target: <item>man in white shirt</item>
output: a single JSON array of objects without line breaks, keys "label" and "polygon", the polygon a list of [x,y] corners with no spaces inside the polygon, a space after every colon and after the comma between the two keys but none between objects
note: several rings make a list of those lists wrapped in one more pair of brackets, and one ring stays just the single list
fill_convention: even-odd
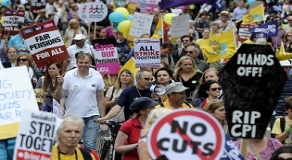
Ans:
[{"label": "man in white shirt", "polygon": [[94,120],[104,116],[105,114],[104,88],[104,82],[101,76],[94,71],[89,69],[93,59],[89,53],[80,53],[77,57],[77,69],[72,70],[67,72],[64,78],[58,76],[57,80],[59,84],[55,92],[55,98],[60,100],[65,97],[65,105],[66,107],[64,115],[73,115],[77,116],[82,117],[85,123],[83,138],[83,142],[85,147],[92,149],[96,149],[96,140],[99,128],[99,124],[94,122]]},{"label": "man in white shirt", "polygon": [[93,58],[94,56],[94,50],[92,46],[88,44],[85,43],[85,41],[87,38],[85,35],[81,34],[76,34],[74,38],[73,39],[75,42],[75,44],[68,47],[67,50],[69,54],[70,57],[68,61],[64,61],[63,65],[63,69],[65,69],[67,71],[71,69],[76,67],[76,59],[75,54],[81,51],[85,53],[90,53]]}]

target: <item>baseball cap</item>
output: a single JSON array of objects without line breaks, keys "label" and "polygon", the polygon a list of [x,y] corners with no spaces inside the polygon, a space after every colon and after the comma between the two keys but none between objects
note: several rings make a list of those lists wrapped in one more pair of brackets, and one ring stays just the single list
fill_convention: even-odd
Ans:
[{"label": "baseball cap", "polygon": [[170,83],[170,84],[166,86],[165,91],[166,89],[166,94],[172,93],[175,92],[182,92],[190,88],[184,86],[181,82],[172,82],[174,83]]},{"label": "baseball cap", "polygon": [[280,61],[280,65],[283,67],[284,66],[290,66],[291,68],[291,62],[290,64],[289,60],[283,60],[285,61]]},{"label": "baseball cap", "polygon": [[75,40],[84,40],[88,38],[84,35],[82,34],[81,34],[76,34],[74,38],[72,39]]},{"label": "baseball cap", "polygon": [[148,108],[153,107],[159,104],[159,102],[153,100],[147,97],[140,97],[142,98],[137,98],[130,106],[130,111],[134,112],[135,113],[136,113],[145,108]]}]

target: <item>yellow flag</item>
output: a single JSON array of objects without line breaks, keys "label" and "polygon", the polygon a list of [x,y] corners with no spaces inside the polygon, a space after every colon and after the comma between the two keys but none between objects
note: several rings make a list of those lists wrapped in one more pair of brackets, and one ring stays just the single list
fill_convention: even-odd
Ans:
[{"label": "yellow flag", "polygon": [[207,58],[207,62],[209,63],[211,62],[215,62],[221,60],[221,59],[230,58],[234,55],[236,51],[236,47],[235,40],[234,30],[230,30],[228,31],[223,33],[217,36],[199,41],[198,42],[202,51]]},{"label": "yellow flag", "polygon": [[154,32],[154,33],[151,38],[162,38],[162,21],[163,23],[162,16],[161,19],[160,17],[156,26],[156,28]]},{"label": "yellow flag", "polygon": [[292,53],[286,53],[285,50],[283,42],[282,41],[280,48],[280,50],[277,50],[276,53],[276,57],[277,57],[279,61],[287,60],[292,58]]},{"label": "yellow flag", "polygon": [[125,69],[129,70],[133,75],[135,78],[137,71],[138,73],[139,69],[135,67],[135,61],[133,57],[131,58],[124,64],[120,70],[120,72],[124,70]]},{"label": "yellow flag", "polygon": [[259,4],[259,5],[251,9],[247,14],[243,15],[243,20],[242,24],[252,24],[253,22],[257,22],[264,21],[264,9],[262,4]]}]

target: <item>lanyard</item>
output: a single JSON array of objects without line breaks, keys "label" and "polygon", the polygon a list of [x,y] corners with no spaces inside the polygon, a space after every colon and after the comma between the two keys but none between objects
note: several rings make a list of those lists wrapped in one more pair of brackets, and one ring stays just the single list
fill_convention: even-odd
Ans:
[{"label": "lanyard", "polygon": [[[59,146],[58,148],[58,160],[61,160],[61,155],[60,157],[61,152],[59,150]],[[74,151],[75,156],[75,160],[79,160],[78,159],[77,153],[75,148],[75,153]]]}]

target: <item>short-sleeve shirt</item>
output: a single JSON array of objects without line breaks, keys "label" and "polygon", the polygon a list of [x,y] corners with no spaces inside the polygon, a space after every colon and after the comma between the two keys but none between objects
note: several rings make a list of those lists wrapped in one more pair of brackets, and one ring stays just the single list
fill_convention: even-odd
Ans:
[{"label": "short-sleeve shirt", "polygon": [[81,51],[87,53],[93,54],[93,47],[91,45],[87,44],[86,44],[81,48],[76,45],[69,46],[67,49],[68,52],[70,57],[70,61],[68,65],[66,70],[70,70],[72,68],[76,65],[76,59],[75,55],[76,53]]},{"label": "short-sleeve shirt", "polygon": [[[125,145],[128,145],[138,143],[139,141],[142,128],[142,126],[138,118],[136,117],[131,119],[130,119],[123,123],[122,127],[121,125],[120,131],[124,133],[128,136],[128,138],[125,143]],[[125,153],[124,152],[122,159],[125,160],[135,160],[139,159],[139,157],[136,149],[129,152]]]},{"label": "short-sleeve shirt", "polygon": [[132,86],[128,88],[123,90],[123,91],[119,97],[117,102],[116,104],[122,107],[124,107],[124,110],[125,120],[129,119],[129,118],[131,114],[129,110],[129,108],[132,103],[136,98],[145,97],[151,98],[151,93],[152,93],[149,89],[145,90],[140,90],[135,87],[137,86]]},{"label": "short-sleeve shirt", "polygon": [[[271,133],[277,135],[279,135],[283,133],[281,129],[280,118],[277,118],[274,123]],[[286,125],[290,124],[291,120],[289,118],[285,117],[285,125]],[[288,144],[289,142],[289,137],[288,135],[284,142],[284,144]]]},{"label": "short-sleeve shirt", "polygon": [[94,72],[95,71],[90,70],[88,76],[84,78],[81,78],[77,73],[77,69],[75,70],[71,70],[67,72],[64,78],[63,89],[67,91],[66,99],[65,104],[66,108],[65,115],[74,115],[82,117],[90,117],[96,115],[100,115],[98,108],[97,97],[97,91],[103,91],[104,89],[104,83],[102,77]]}]

